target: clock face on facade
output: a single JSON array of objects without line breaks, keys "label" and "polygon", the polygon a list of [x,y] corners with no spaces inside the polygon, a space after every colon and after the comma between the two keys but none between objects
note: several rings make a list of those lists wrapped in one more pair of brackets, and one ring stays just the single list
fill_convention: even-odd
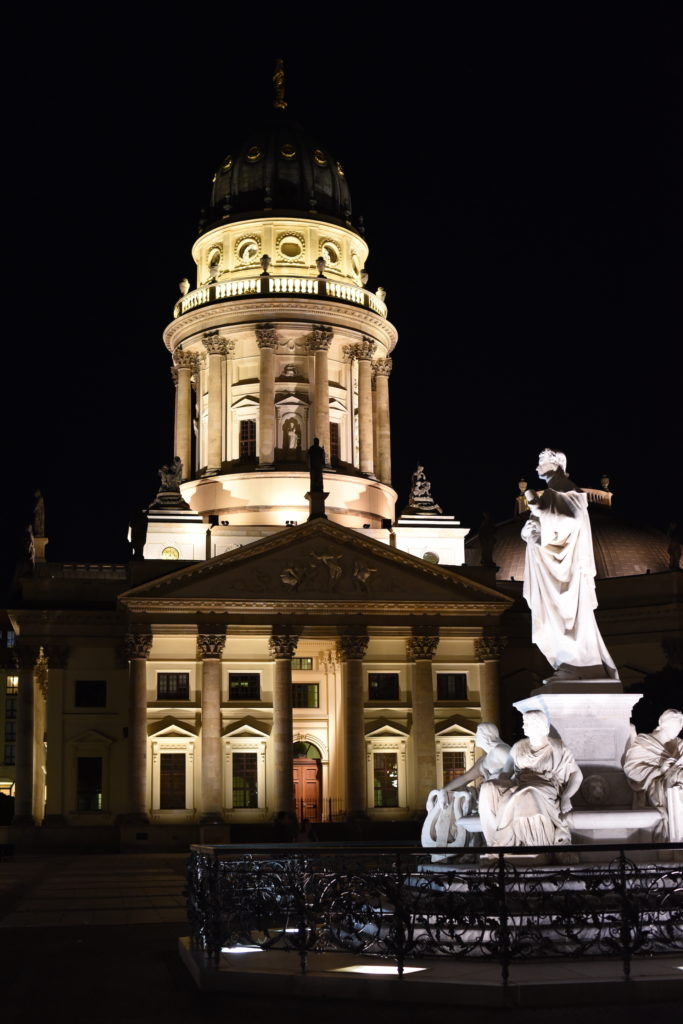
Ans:
[{"label": "clock face on facade", "polygon": [[178,549],[172,546],[166,546],[162,551],[161,555],[162,559],[169,560],[175,560],[179,559],[179,553]]}]

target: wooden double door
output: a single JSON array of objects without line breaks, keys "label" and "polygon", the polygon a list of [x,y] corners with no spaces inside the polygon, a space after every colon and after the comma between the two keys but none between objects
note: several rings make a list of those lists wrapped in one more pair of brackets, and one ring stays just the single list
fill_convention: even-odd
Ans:
[{"label": "wooden double door", "polygon": [[298,821],[306,818],[312,821],[320,821],[322,817],[322,768],[321,761],[307,758],[294,758],[293,763],[293,776],[296,814]]}]

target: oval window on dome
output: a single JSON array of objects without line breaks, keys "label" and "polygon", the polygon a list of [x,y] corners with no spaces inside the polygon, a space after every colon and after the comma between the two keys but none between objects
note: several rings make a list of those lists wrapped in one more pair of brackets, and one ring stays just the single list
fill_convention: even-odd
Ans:
[{"label": "oval window on dome", "polygon": [[217,267],[219,265],[222,253],[220,247],[214,247],[209,251],[208,258],[208,266],[211,268]]},{"label": "oval window on dome", "polygon": [[162,559],[167,560],[175,560],[179,559],[179,553],[178,549],[172,546],[166,546],[162,551],[161,555]]},{"label": "oval window on dome", "polygon": [[237,250],[238,259],[246,263],[252,262],[258,257],[259,248],[258,241],[253,238],[243,239],[238,245]]},{"label": "oval window on dome", "polygon": [[293,159],[296,155],[296,151],[293,145],[287,143],[282,146],[280,152],[284,158],[289,160]]},{"label": "oval window on dome", "polygon": [[221,169],[221,173],[225,173],[231,169],[233,164],[233,159],[231,155],[228,155],[223,162]]},{"label": "oval window on dome", "polygon": [[279,243],[279,249],[282,256],[288,259],[295,259],[302,254],[303,248],[301,240],[294,236],[284,236]]},{"label": "oval window on dome", "polygon": [[261,159],[262,155],[262,151],[258,145],[253,145],[255,146],[250,147],[246,155],[248,162],[255,162]]},{"label": "oval window on dome", "polygon": [[327,166],[328,161],[326,156],[324,152],[318,148],[313,151],[313,156],[316,163],[320,166]]},{"label": "oval window on dome", "polygon": [[322,254],[329,265],[335,266],[339,263],[340,255],[338,248],[332,242],[325,242],[321,247]]}]

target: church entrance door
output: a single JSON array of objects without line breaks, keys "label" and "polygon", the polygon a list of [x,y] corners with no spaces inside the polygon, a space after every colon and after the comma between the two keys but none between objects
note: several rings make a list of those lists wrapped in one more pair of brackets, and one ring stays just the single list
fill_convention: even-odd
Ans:
[{"label": "church entrance door", "polygon": [[309,758],[293,758],[293,774],[296,814],[298,820],[308,819],[312,821],[320,821],[322,816],[322,780],[321,761]]}]

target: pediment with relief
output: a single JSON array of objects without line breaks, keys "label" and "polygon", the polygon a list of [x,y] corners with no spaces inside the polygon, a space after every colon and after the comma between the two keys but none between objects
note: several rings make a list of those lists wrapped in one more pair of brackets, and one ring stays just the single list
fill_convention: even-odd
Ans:
[{"label": "pediment with relief", "polygon": [[287,606],[283,611],[317,604],[340,607],[360,604],[368,610],[407,606],[426,612],[465,611],[497,615],[508,607],[510,600],[496,591],[327,520],[317,519],[170,574],[120,595],[122,603],[133,612],[162,607],[173,610],[166,602],[191,602],[195,608],[225,602],[226,611],[236,601],[243,608],[258,605],[269,607]]}]

